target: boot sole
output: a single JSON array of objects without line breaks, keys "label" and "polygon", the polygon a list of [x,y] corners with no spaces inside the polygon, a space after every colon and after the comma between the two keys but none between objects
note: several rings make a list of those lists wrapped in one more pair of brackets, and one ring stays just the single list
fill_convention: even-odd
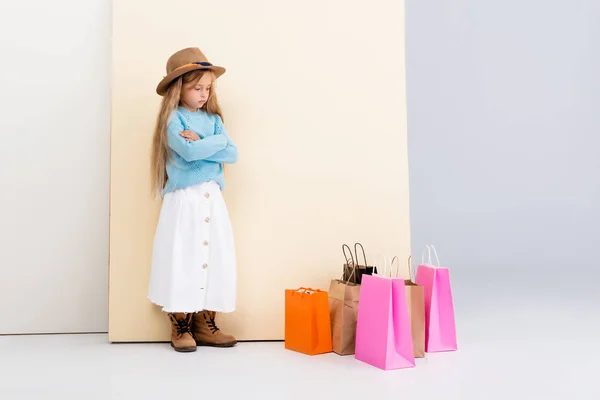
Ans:
[{"label": "boot sole", "polygon": [[171,341],[171,346],[175,351],[180,352],[186,353],[190,352],[194,352],[196,351],[196,347],[189,347],[177,348]]},{"label": "boot sole", "polygon": [[232,343],[228,343],[218,344],[214,343],[202,342],[196,341],[197,346],[210,347],[225,348],[234,347],[237,343],[237,341]]}]

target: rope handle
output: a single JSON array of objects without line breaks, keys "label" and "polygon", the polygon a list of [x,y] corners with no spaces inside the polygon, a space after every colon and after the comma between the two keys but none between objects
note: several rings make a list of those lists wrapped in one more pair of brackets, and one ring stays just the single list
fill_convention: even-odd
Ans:
[{"label": "rope handle", "polygon": [[[374,262],[373,265],[373,271],[372,275],[376,274],[382,276],[386,276],[389,269],[389,273],[390,277],[392,277],[391,275],[392,271],[391,270],[392,260],[389,255],[385,254],[386,253],[382,253],[377,257],[376,257]],[[378,266],[378,259],[379,257],[383,259],[383,266],[384,264],[383,274],[379,273],[377,268]]]},{"label": "rope handle", "polygon": [[[425,250],[427,250],[428,254],[428,265],[440,267],[440,261],[436,250],[434,246],[435,245],[425,245],[425,246],[422,253],[422,259],[421,264],[425,264]],[[432,249],[436,259],[438,264],[434,265],[431,257],[431,253]]]},{"label": "rope handle", "polygon": [[368,265],[364,248],[362,244],[357,242],[354,246],[354,253],[357,265],[361,264],[360,263],[358,258],[358,254],[357,247],[360,247],[362,251],[363,254],[364,264],[366,268]]},{"label": "rope handle", "polygon": [[[345,269],[343,272],[340,280],[346,284],[350,282],[352,277],[355,276],[356,272],[357,264],[356,264],[351,250],[349,246],[343,243],[342,248],[343,254],[347,263],[345,264],[352,268],[352,271],[349,276],[347,280],[344,280]],[[346,248],[348,250],[349,256],[346,252]]]}]

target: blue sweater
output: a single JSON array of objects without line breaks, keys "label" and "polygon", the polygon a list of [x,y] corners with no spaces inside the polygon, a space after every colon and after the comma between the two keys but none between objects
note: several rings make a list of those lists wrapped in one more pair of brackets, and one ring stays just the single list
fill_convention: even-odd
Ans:
[{"label": "blue sweater", "polygon": [[[225,186],[222,163],[227,163],[231,164],[237,162],[238,151],[236,146],[228,135],[221,119],[218,115],[206,113],[202,110],[193,112],[181,107],[173,111],[168,121],[167,129],[168,141],[171,157],[166,166],[168,180],[163,191],[163,195],[174,190],[199,184],[213,180],[219,184],[222,191]],[[201,139],[196,141],[189,141],[179,135],[182,130],[189,130],[195,132]]]}]

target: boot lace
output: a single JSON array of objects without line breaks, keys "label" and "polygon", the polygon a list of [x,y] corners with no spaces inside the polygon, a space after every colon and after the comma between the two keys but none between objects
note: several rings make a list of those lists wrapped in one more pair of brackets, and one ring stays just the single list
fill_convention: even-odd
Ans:
[{"label": "boot lace", "polygon": [[210,314],[209,313],[207,317],[205,314],[205,319],[207,319],[207,324],[213,334],[217,333],[220,330],[216,325],[214,316]]},{"label": "boot lace", "polygon": [[176,331],[177,331],[177,335],[180,336],[186,333],[190,333],[191,335],[191,328],[187,317],[186,319],[179,319],[181,320],[174,319]]}]

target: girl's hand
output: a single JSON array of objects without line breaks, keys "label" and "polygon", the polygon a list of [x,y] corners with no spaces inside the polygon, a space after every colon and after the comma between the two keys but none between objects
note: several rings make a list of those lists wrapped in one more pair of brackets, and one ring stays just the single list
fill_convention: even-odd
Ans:
[{"label": "girl's hand", "polygon": [[200,140],[200,138],[197,134],[192,131],[187,130],[183,130],[185,131],[180,132],[180,136],[181,136],[187,140],[191,141],[195,141]]}]

